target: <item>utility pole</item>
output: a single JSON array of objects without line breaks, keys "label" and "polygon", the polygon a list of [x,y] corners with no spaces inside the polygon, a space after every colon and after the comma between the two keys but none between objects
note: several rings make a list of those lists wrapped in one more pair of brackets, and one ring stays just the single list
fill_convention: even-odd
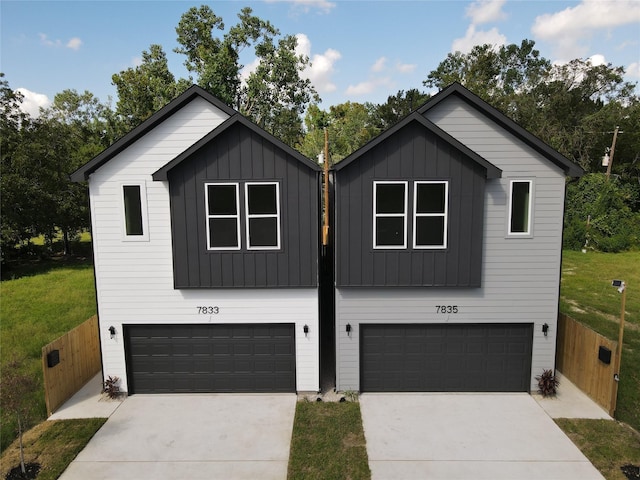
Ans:
[{"label": "utility pole", "polygon": [[328,245],[329,230],[329,163],[328,140],[328,131],[326,127],[324,129],[324,138],[325,142],[324,147],[324,215],[323,238],[323,245],[326,246]]},{"label": "utility pole", "polygon": [[616,142],[618,133],[622,133],[624,132],[619,132],[619,126],[616,126],[614,132],[613,140],[611,148],[609,154],[609,159],[607,167],[606,176],[607,182],[609,179],[610,175],[613,161]]}]

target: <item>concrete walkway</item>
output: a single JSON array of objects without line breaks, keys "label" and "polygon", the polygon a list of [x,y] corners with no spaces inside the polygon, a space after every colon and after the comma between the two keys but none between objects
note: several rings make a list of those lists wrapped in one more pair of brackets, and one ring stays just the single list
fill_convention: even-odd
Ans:
[{"label": "concrete walkway", "polygon": [[532,396],[551,418],[574,418],[597,419],[613,420],[604,409],[592,400],[583,392],[576,387],[569,379],[565,377],[558,371],[555,376],[560,382],[557,395],[554,397],[543,397],[539,394],[533,394]]},{"label": "concrete walkway", "polygon": [[66,402],[47,419],[50,420],[55,420],[81,418],[107,418],[111,416],[121,404],[123,400],[117,400],[109,399],[106,395],[102,395],[102,374],[100,373],[95,376],[85,385],[70,399]]}]

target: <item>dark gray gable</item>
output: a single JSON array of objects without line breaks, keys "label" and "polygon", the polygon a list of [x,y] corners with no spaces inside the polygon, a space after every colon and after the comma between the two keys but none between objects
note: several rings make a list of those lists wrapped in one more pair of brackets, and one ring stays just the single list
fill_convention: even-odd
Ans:
[{"label": "dark gray gable", "polygon": [[[420,287],[431,286],[454,287],[480,287],[481,277],[485,185],[488,178],[500,177],[500,170],[447,135],[419,114],[413,114],[340,163],[335,167],[336,245],[336,285],[342,287]],[[413,203],[414,181],[435,181],[447,181],[449,190],[448,227],[448,240],[446,248],[420,249],[413,247]],[[373,182],[386,180],[408,181],[407,249],[381,249],[373,247]]]},{"label": "dark gray gable", "polygon": [[167,164],[153,174],[153,179],[157,181],[167,180],[167,173],[186,159],[190,157],[205,145],[224,133],[226,130],[239,123],[278,148],[282,150],[311,169],[319,172],[321,169],[317,164],[256,125],[239,113],[236,113],[204,137]]},{"label": "dark gray gable", "polygon": [[[316,287],[318,274],[319,214],[319,166],[273,137],[237,113],[153,175],[155,181],[168,181],[169,187],[175,288],[259,288]],[[280,196],[281,247],[277,250],[248,250],[246,244],[246,219],[244,189],[246,182],[277,182]],[[205,188],[208,183],[238,183],[241,248],[237,250],[209,250],[207,246]]]},{"label": "dark gray gable", "polygon": [[412,122],[416,122],[420,124],[434,135],[441,139],[483,167],[486,171],[487,178],[501,178],[501,170],[467,147],[423,116],[413,112],[395,125],[372,140],[361,148],[344,159],[335,166],[335,170],[340,170],[346,167],[351,163],[356,161],[376,146],[384,142],[390,137],[394,135],[408,124]]},{"label": "dark gray gable", "polygon": [[448,98],[453,95],[457,96],[475,108],[535,150],[541,154],[550,161],[564,170],[565,174],[572,177],[579,177],[584,174],[584,170],[538,138],[499,111],[458,83],[453,83],[430,99],[421,107],[416,111],[423,115],[428,111]]},{"label": "dark gray gable", "polygon": [[90,174],[95,171],[118,154],[172,115],[177,111],[197,97],[201,97],[230,116],[236,114],[235,110],[225,104],[217,98],[204,90],[200,87],[193,85],[187,90],[158,111],[142,123],[91,160],[76,171],[72,173],[70,177],[72,181],[79,182],[87,180]]}]

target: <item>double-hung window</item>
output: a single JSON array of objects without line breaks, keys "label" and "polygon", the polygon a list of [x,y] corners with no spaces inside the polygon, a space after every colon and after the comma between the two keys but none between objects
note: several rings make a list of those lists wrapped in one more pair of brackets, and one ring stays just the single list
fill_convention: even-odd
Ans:
[{"label": "double-hung window", "polygon": [[[241,229],[245,229],[246,250],[275,250],[281,248],[280,237],[280,195],[278,182],[246,182],[241,190],[241,183],[205,183],[207,250],[240,250],[242,246],[242,238]],[[242,203],[240,194],[245,195]]]},{"label": "double-hung window", "polygon": [[217,183],[213,184],[205,184],[205,195],[207,219],[206,227],[207,233],[207,248],[210,250],[236,250],[240,249],[240,226],[239,203],[239,185],[236,183]]},{"label": "double-hung window", "polygon": [[508,235],[513,236],[530,236],[532,233],[531,216],[532,202],[531,200],[532,196],[533,184],[532,180],[510,180],[510,187],[509,215],[508,220]]},{"label": "double-hung window", "polygon": [[416,181],[414,184],[414,211],[413,234],[413,248],[422,249],[446,248],[447,244],[448,187],[448,182],[444,181]]},{"label": "double-hung window", "polygon": [[245,183],[245,190],[246,218],[246,240],[248,249],[280,249],[280,223],[279,200],[279,191],[277,182],[263,182],[261,183]]},{"label": "double-hung window", "polygon": [[373,230],[374,248],[395,249],[404,249],[407,245],[407,214],[408,182],[404,181],[374,181],[374,188],[373,197],[374,209]]}]

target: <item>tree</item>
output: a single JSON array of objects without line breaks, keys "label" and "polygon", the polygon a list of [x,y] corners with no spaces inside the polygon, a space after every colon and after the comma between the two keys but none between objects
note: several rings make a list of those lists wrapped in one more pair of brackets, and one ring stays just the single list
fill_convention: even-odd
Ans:
[{"label": "tree", "polygon": [[36,381],[32,375],[23,372],[22,362],[15,359],[7,363],[3,368],[2,377],[2,393],[0,400],[3,411],[8,413],[14,417],[16,422],[17,428],[19,447],[20,464],[22,475],[26,474],[24,455],[23,432],[28,428],[33,417],[35,405],[29,399],[29,394],[37,388]]},{"label": "tree", "polygon": [[[22,240],[29,237],[31,232],[28,225],[23,222],[23,213],[18,206],[28,204],[28,198],[25,198],[25,192],[23,179],[17,175],[14,169],[16,151],[22,143],[22,132],[30,122],[30,117],[20,109],[23,98],[19,93],[11,89],[8,81],[4,79],[4,74],[0,72],[0,106],[1,110],[0,127],[0,193],[2,200],[2,213],[1,244],[3,262],[14,246]],[[20,201],[23,197],[26,201]],[[12,208],[7,208],[8,204]]]},{"label": "tree", "polygon": [[117,87],[118,100],[116,108],[116,113],[121,116],[128,130],[138,125],[177,96],[188,88],[189,84],[187,80],[176,81],[174,76],[169,70],[166,55],[160,45],[153,44],[148,51],[142,51],[142,63],[134,68],[130,68],[112,76],[112,83]]},{"label": "tree", "polygon": [[307,156],[314,159],[324,150],[324,129],[328,128],[329,146],[331,161],[335,163],[343,159],[368,142],[378,133],[378,129],[372,124],[371,107],[358,103],[346,102],[346,103],[329,107],[329,112],[321,111],[317,105],[310,106],[305,117],[306,133],[302,142],[299,146],[300,151]]},{"label": "tree", "polygon": [[[300,74],[308,64],[308,57],[296,54],[297,40],[291,35],[275,40],[281,34],[271,23],[253,15],[250,7],[243,8],[238,15],[239,23],[233,26],[224,34],[225,25],[222,18],[217,16],[210,7],[204,5],[198,8],[193,7],[183,14],[176,30],[180,46],[173,51],[186,55],[185,66],[190,71],[196,73],[199,85],[242,113],[264,128],[290,145],[299,140],[302,133],[302,124],[299,116],[310,102],[319,99],[309,80],[301,78]],[[252,46],[256,57],[256,68],[247,75],[244,84],[241,75],[244,66],[240,62],[241,52]]]},{"label": "tree", "polygon": [[459,52],[449,53],[446,59],[440,63],[436,70],[431,71],[423,84],[429,87],[442,89],[454,82],[460,83],[483,99],[501,103],[507,106],[509,97],[513,95],[521,95],[530,91],[546,77],[551,67],[551,62],[540,56],[540,52],[534,48],[536,42],[524,39],[519,46],[515,44],[496,46],[487,44],[474,46],[470,52],[466,54]]},{"label": "tree", "polygon": [[396,95],[388,97],[386,103],[375,106],[372,113],[374,123],[380,132],[390,128],[407,115],[418,108],[430,98],[429,94],[421,92],[416,89],[411,89],[406,92],[402,90],[398,91]]}]

